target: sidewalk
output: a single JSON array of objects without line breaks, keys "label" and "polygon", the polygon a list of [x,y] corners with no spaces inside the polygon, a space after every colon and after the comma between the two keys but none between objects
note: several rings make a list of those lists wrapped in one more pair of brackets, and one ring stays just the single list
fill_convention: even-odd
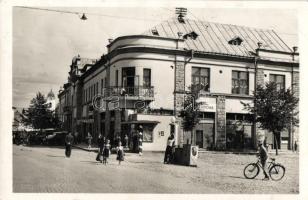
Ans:
[{"label": "sidewalk", "polygon": [[92,152],[98,152],[98,148],[99,149],[97,145],[90,145],[93,147],[89,148],[88,149],[88,145],[85,143],[79,143],[81,144],[77,144],[71,145],[74,147],[85,151]]},{"label": "sidewalk", "polygon": [[[85,151],[92,152],[98,152],[99,149],[97,145],[95,144],[90,146],[93,146],[90,148],[88,148],[88,144],[84,143],[79,143],[81,144],[76,144],[71,146]],[[112,154],[113,151],[114,152],[115,152],[115,148],[110,149]],[[126,152],[127,151],[124,147],[124,151]]]},{"label": "sidewalk", "polygon": [[[249,155],[253,155],[257,154],[257,151],[255,150],[248,150],[240,151],[236,150],[228,151],[217,151],[202,149],[202,148],[197,152],[202,153],[221,154],[234,154]],[[89,149],[87,144],[85,143],[79,143],[81,144],[76,144],[72,146],[74,147],[85,151],[92,152],[98,152],[99,147],[98,149],[97,145],[92,145],[92,148]],[[297,154],[299,153],[291,150],[278,150],[278,154],[281,155]],[[267,152],[271,155],[275,155],[276,154],[276,150],[274,149],[269,149],[269,152]],[[159,152],[163,152],[165,151],[161,151]]]}]

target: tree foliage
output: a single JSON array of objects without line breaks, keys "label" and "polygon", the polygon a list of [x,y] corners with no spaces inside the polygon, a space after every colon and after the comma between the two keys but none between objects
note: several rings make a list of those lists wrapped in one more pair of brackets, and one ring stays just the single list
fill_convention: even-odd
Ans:
[{"label": "tree foliage", "polygon": [[31,126],[35,129],[56,128],[58,124],[58,121],[54,114],[52,110],[49,109],[50,105],[47,101],[43,94],[42,95],[39,91],[36,96],[36,97],[31,100],[29,108],[25,110],[23,110],[24,120],[23,118],[23,123],[24,123]]},{"label": "tree foliage", "polygon": [[183,109],[180,111],[180,115],[179,115],[182,119],[182,127],[184,131],[192,131],[193,129],[199,121],[199,105],[196,101],[198,97],[197,93],[192,93],[190,94],[185,96],[184,101]]},{"label": "tree foliage", "polygon": [[277,90],[277,86],[275,82],[272,82],[265,84],[265,87],[258,84],[255,93],[254,91],[255,98],[254,105],[247,103],[241,103],[244,105],[245,109],[256,115],[255,122],[260,124],[261,129],[266,129],[272,132],[275,137],[282,131],[291,127],[291,123],[293,126],[297,126],[299,122],[297,115],[298,113],[296,110],[299,100],[290,89],[284,90],[285,89]]}]

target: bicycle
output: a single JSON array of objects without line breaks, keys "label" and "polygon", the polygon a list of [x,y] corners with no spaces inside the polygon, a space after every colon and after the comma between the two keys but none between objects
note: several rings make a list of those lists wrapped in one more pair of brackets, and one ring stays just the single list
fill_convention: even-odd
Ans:
[{"label": "bicycle", "polygon": [[[275,162],[275,158],[270,158],[270,160],[268,166],[268,172],[271,179],[275,181],[279,181],[280,180],[284,177],[285,173],[285,168],[282,164],[278,163]],[[248,179],[254,179],[259,173],[262,168],[260,157],[257,162],[248,164],[244,169],[244,176]]]}]

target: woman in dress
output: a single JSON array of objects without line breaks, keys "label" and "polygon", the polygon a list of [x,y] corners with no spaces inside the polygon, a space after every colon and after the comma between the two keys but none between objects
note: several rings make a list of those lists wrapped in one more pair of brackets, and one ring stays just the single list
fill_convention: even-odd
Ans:
[{"label": "woman in dress", "polygon": [[91,134],[90,133],[89,131],[87,136],[88,144],[88,149],[91,149],[92,139],[93,138]]},{"label": "woman in dress", "polygon": [[119,166],[121,163],[121,161],[124,161],[124,152],[123,147],[121,141],[118,143],[117,150],[117,159],[119,162]]},{"label": "woman in dress", "polygon": [[105,164],[106,166],[107,160],[109,158],[110,152],[110,140],[106,140],[106,141],[103,152],[103,164]]}]

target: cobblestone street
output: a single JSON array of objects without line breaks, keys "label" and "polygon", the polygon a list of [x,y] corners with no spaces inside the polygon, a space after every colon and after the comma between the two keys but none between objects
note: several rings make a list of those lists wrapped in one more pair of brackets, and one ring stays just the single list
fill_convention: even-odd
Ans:
[{"label": "cobblestone street", "polygon": [[279,155],[276,159],[286,167],[286,176],[280,181],[262,181],[263,176],[261,172],[254,180],[245,179],[243,175],[243,170],[245,165],[256,160],[256,156],[252,155],[241,155],[212,152],[201,153],[199,157],[198,167],[191,167],[172,165],[165,165],[162,163],[163,157],[163,153],[155,153],[145,152],[143,156],[127,153],[124,162],[119,166],[117,162],[114,154],[110,157],[107,167],[95,161],[96,153],[73,149],[71,158],[67,159],[64,155],[64,149],[59,148],[39,147],[26,147],[13,145],[13,192],[35,192],[96,193],[237,193],[264,193],[268,194],[277,193],[281,194],[288,193],[298,193],[299,183],[298,154],[291,152]]}]

